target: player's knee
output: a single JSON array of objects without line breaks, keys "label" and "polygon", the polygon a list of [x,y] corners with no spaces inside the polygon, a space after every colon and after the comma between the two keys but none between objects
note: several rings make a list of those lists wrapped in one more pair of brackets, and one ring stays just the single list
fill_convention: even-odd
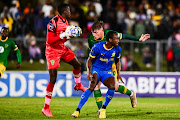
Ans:
[{"label": "player's knee", "polygon": [[75,69],[80,69],[81,65],[81,63],[77,62],[78,63],[73,66]]},{"label": "player's knee", "polygon": [[115,90],[115,85],[109,85],[109,89],[111,90]]}]

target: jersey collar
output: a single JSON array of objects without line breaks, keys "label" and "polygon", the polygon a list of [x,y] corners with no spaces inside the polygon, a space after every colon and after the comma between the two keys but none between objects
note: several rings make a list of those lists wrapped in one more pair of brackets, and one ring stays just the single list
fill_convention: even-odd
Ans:
[{"label": "jersey collar", "polygon": [[104,38],[104,30],[103,32],[103,38],[102,36],[101,40],[94,39],[97,41],[102,41]]},{"label": "jersey collar", "polygon": [[6,42],[8,38],[7,36],[5,40],[2,40],[1,36],[0,35],[0,41],[5,42]]},{"label": "jersey collar", "polygon": [[64,19],[60,14],[58,15],[61,20],[65,23],[66,21],[65,17]]},{"label": "jersey collar", "polygon": [[108,47],[107,49],[104,42],[103,46],[106,50],[110,50],[115,46],[112,46],[112,47],[108,49]]}]

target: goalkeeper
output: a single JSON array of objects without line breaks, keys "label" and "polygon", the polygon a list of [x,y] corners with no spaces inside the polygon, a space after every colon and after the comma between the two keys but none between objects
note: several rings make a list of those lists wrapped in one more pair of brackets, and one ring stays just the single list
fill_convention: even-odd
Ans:
[{"label": "goalkeeper", "polygon": [[[106,36],[109,31],[112,31],[110,30],[104,30],[103,28],[104,24],[103,21],[98,21],[96,22],[92,25],[91,30],[92,34],[89,36],[88,40],[89,50],[90,48],[90,51],[94,44],[95,44],[102,41],[106,41]],[[120,80],[117,80],[117,74],[115,64],[112,65],[112,70],[116,80],[115,92],[117,92],[128,95],[130,97],[131,103],[131,104],[133,108],[136,107],[137,103],[136,94],[135,92],[128,89],[124,86],[123,85],[119,85],[118,82],[121,80],[123,84],[123,82],[121,78]],[[140,37],[136,37],[132,35],[119,33],[118,32],[119,40],[124,39],[128,39],[132,40],[139,41],[143,42],[149,38],[150,38],[150,35],[148,34],[143,35],[139,38]],[[94,90],[94,96],[96,100],[96,104],[97,104],[99,111],[102,106],[102,95],[100,89],[101,82],[100,81]]]},{"label": "goalkeeper", "polygon": [[76,37],[80,36],[81,32],[82,32],[80,27],[74,26],[69,26],[67,19],[70,18],[71,14],[70,7],[68,4],[62,4],[58,6],[58,10],[59,14],[52,18],[48,24],[47,27],[47,34],[46,39],[47,37],[46,46],[46,53],[47,64],[49,72],[50,77],[50,81],[47,86],[46,90],[45,103],[43,108],[42,111],[43,114],[49,117],[51,117],[53,116],[49,108],[50,103],[54,86],[56,82],[57,74],[57,70],[60,66],[59,62],[61,60],[73,66],[73,72],[76,85],[75,85],[74,89],[76,90],[80,90],[85,91],[86,89],[81,83],[81,67],[80,63],[75,56],[75,54],[68,48],[63,44],[72,37]]},{"label": "goalkeeper", "polygon": [[20,51],[14,41],[10,40],[8,37],[9,32],[8,28],[4,27],[1,29],[0,44],[0,78],[2,77],[4,72],[6,69],[7,63],[7,59],[9,54],[12,48],[15,52],[16,50],[17,60],[18,58],[17,68],[20,68],[21,64],[21,55]]}]

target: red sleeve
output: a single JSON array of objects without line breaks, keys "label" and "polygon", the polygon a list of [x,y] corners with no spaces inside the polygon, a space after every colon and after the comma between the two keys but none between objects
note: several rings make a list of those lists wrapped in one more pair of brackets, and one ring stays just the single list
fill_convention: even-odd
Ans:
[{"label": "red sleeve", "polygon": [[58,37],[55,33],[51,32],[47,32],[47,43],[51,43],[55,42],[59,40],[61,40],[58,34]]},{"label": "red sleeve", "polygon": [[56,34],[56,21],[53,19],[51,19],[47,26],[47,43],[51,43],[56,42],[56,41],[61,40],[59,36],[59,35]]}]

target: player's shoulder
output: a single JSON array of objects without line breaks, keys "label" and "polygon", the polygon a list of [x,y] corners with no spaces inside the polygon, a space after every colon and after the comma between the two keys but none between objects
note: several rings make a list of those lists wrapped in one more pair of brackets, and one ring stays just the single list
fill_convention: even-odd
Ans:
[{"label": "player's shoulder", "polygon": [[121,47],[119,45],[116,47],[114,47],[116,50],[121,51]]},{"label": "player's shoulder", "polygon": [[106,34],[111,31],[113,30],[104,30],[105,35]]},{"label": "player's shoulder", "polygon": [[89,41],[93,41],[94,40],[94,36],[91,34],[88,38]]},{"label": "player's shoulder", "polygon": [[106,43],[103,41],[101,42],[99,42],[93,45],[94,49],[96,46],[96,48],[100,48],[104,46],[102,45]]}]

